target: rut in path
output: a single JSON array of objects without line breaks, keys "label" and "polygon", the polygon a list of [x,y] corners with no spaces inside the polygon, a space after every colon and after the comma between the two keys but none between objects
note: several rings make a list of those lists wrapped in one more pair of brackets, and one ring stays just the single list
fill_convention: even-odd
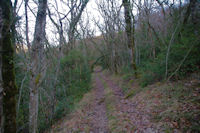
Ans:
[{"label": "rut in path", "polygon": [[94,89],[96,90],[95,93],[95,98],[96,96],[94,103],[95,101],[94,106],[94,117],[93,115],[94,119],[93,117],[92,122],[94,124],[93,129],[94,132],[97,133],[107,133],[108,131],[107,127],[108,121],[106,115],[106,109],[104,99],[105,99],[104,88],[103,84],[99,78],[98,74],[96,72],[95,77],[95,84],[96,84]]},{"label": "rut in path", "polygon": [[[127,125],[127,129],[129,129],[129,132],[140,133],[160,133],[163,131],[158,131],[153,123],[152,123],[148,120],[150,119],[146,111],[137,109],[137,107],[136,109],[137,103],[134,103],[129,100],[124,98],[124,94],[123,93],[122,88],[119,87],[116,83],[112,81],[110,77],[103,74],[100,75],[110,89],[113,90],[115,97],[115,99],[117,102],[118,103],[116,107],[118,112],[125,115],[123,116],[128,118],[130,123],[129,128]],[[134,130],[133,128],[134,126]]]},{"label": "rut in path", "polygon": [[85,132],[94,133],[109,133],[108,128],[108,121],[106,113],[105,97],[104,90],[104,85],[101,80],[98,72],[96,72],[93,76],[93,87],[91,91],[87,94],[84,97],[80,103],[82,107],[80,109],[74,110],[76,111],[69,115],[71,116],[66,117],[64,121],[59,123],[52,129],[51,133],[69,133],[80,132],[87,133]]},{"label": "rut in path", "polygon": [[[93,76],[93,87],[91,92],[87,93],[82,100],[82,103],[84,103],[81,108],[75,111],[70,117],[71,118],[67,117],[65,121],[60,123],[59,127],[56,128],[56,130],[53,130],[53,133],[72,133],[76,132],[89,133],[107,133],[118,132],[123,131],[133,133],[133,132],[138,133],[138,132],[145,133],[159,133],[149,120],[149,118],[145,110],[140,109],[136,108],[137,104],[134,102],[127,99],[124,99],[124,95],[120,86],[113,80],[112,80],[111,76],[100,72],[96,72]],[[109,115],[115,115],[117,119],[113,121],[110,119],[114,118]],[[112,106],[115,109],[113,113],[108,107]],[[108,90],[111,90],[113,93],[113,95],[108,95]],[[116,124],[115,126],[116,130],[111,127],[113,126],[112,121]],[[113,102],[108,100],[112,98]]]}]

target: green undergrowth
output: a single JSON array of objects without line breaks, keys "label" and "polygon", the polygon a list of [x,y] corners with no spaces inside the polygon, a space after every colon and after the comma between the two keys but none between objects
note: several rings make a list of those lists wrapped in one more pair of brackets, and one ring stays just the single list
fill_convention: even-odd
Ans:
[{"label": "green undergrowth", "polygon": [[108,120],[108,126],[110,130],[110,131],[114,132],[116,129],[118,125],[118,119],[116,115],[113,113],[116,112],[115,103],[116,105],[115,100],[113,94],[113,93],[109,88],[105,88],[105,93],[106,93],[105,95],[106,99],[105,101],[106,105],[107,115],[106,113]]},{"label": "green undergrowth", "polygon": [[[153,44],[156,48],[152,51],[152,44],[147,43],[152,39],[144,35],[147,29],[143,29],[143,32],[139,32],[139,31],[135,33],[136,39],[136,44],[137,50],[135,51],[140,53],[139,57],[136,56],[135,59],[137,67],[137,70],[139,81],[140,86],[143,87],[159,82],[165,81],[169,79],[171,81],[175,81],[180,80],[186,78],[190,74],[195,72],[200,71],[200,56],[199,52],[200,50],[199,39],[199,35],[197,35],[195,31],[197,30],[193,24],[192,20],[189,20],[183,27],[179,27],[174,35],[174,38],[172,42],[171,41],[172,32],[175,31],[176,23],[171,23],[169,28],[167,30],[167,35],[159,37],[165,42],[165,45],[160,44],[157,39],[153,37],[154,41]],[[124,80],[128,81],[134,78],[134,71],[130,64],[127,64],[119,67],[121,73]],[[177,11],[175,11],[174,14],[173,22],[181,18],[178,18]],[[156,52],[155,53],[154,56],[152,52]],[[172,44],[169,46],[170,42]]]},{"label": "green undergrowth", "polygon": [[134,96],[140,92],[144,92],[144,91],[148,89],[146,88],[136,88],[134,89],[129,89],[129,91],[125,90],[127,91],[125,98],[127,98],[125,99],[130,98]]},{"label": "green undergrowth", "polygon": [[[109,87],[104,80],[102,80],[104,85],[105,98],[106,112],[107,110],[106,114],[108,119],[108,127],[110,132],[119,133],[125,133],[129,131],[133,131],[135,127],[131,124],[130,123],[130,121],[127,117],[125,113],[120,112],[120,111],[121,110],[117,109],[118,103],[116,102],[118,102],[116,98],[112,89],[110,88]],[[131,125],[131,128],[130,126]]]},{"label": "green undergrowth", "polygon": [[[75,49],[76,50],[71,50],[68,54],[64,55],[59,61],[57,57],[53,58],[51,56],[51,61],[49,61],[44,79],[40,86],[39,91],[39,102],[38,123],[38,131],[43,132],[56,122],[74,110],[75,105],[82,99],[85,93],[89,92],[91,85],[91,73],[89,64],[86,56],[83,55],[82,51]],[[27,69],[25,65],[21,65],[21,61],[24,60],[20,57],[19,53],[15,61],[20,64],[16,66],[16,77],[17,85],[19,86],[23,85],[21,91],[21,98],[18,113],[17,111],[17,116],[18,132],[27,132],[28,130],[29,103],[29,85],[30,73],[23,72]],[[57,75],[57,80],[55,80],[56,72],[56,67],[59,67],[59,71]],[[60,66],[58,64],[60,60]]]},{"label": "green undergrowth", "polygon": [[140,92],[145,92],[143,91],[149,90],[145,87],[141,87],[138,82],[140,82],[140,79],[135,79],[133,75],[135,74],[133,73],[123,73],[119,75],[113,75],[114,78],[112,79],[117,80],[114,82],[118,83],[118,84],[122,89],[123,92],[125,96],[125,99],[129,98],[134,96]]},{"label": "green undergrowth", "polygon": [[149,85],[145,87],[139,87],[141,86],[136,87],[134,86],[134,82],[130,80],[129,81],[123,80],[122,81],[121,86],[123,89],[124,94],[125,92],[125,98],[131,99],[133,100],[138,100],[137,98],[135,99],[135,96],[140,97],[145,106],[145,108],[149,108],[149,110],[151,110],[150,114],[152,122],[157,123],[161,123],[162,127],[167,133],[169,132],[173,132],[177,130],[181,132],[200,132],[200,124],[199,120],[200,114],[200,96],[199,92],[200,88],[200,84],[198,79],[189,79],[185,80],[182,80],[175,82],[166,83],[162,82],[158,82],[151,85]]},{"label": "green undergrowth", "polygon": [[154,116],[153,114],[153,119],[158,122],[163,122],[163,126],[168,130],[177,129],[181,131],[182,132],[200,132],[200,124],[199,120],[200,112],[200,96],[197,90],[199,90],[199,85],[195,87],[190,87],[192,86],[187,87],[182,84],[184,83],[176,83],[172,84],[167,84],[160,86],[156,88],[154,93],[158,93],[160,94],[160,98],[161,104],[159,105],[155,105],[154,110],[158,109],[162,111],[158,111]]},{"label": "green undergrowth", "polygon": [[116,110],[115,105],[116,107],[116,103],[114,95],[112,90],[109,88],[108,87],[105,81],[102,78],[102,82],[104,85],[105,100],[106,110],[106,115],[108,119],[108,129],[112,132],[114,132],[118,125],[118,119],[116,115],[115,114]]}]

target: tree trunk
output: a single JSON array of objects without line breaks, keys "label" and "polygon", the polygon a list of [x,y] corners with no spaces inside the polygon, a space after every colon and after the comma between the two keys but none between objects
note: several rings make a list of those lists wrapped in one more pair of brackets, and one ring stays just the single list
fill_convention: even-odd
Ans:
[{"label": "tree trunk", "polygon": [[25,0],[25,14],[26,28],[25,34],[26,36],[26,41],[28,48],[28,52],[30,50],[30,46],[29,35],[29,27],[28,23],[29,25],[28,20],[28,14],[27,10],[28,2],[30,0]]},{"label": "tree trunk", "polygon": [[42,69],[43,65],[44,53],[45,33],[46,19],[47,1],[48,0],[39,0],[39,4],[38,9],[36,20],[34,37],[32,49],[31,54],[31,62],[32,60],[31,69],[30,90],[29,112],[29,132],[32,133],[36,133],[37,131],[37,127],[38,109],[38,89],[41,82]]},{"label": "tree trunk", "polygon": [[10,0],[1,0],[0,2],[0,6],[2,10],[3,23],[2,28],[2,33],[0,43],[1,49],[2,47],[1,55],[2,53],[2,72],[1,70],[3,85],[3,131],[1,132],[10,133],[16,133],[16,102],[17,88],[15,82],[14,62],[14,50],[12,40],[13,40],[11,28],[12,24],[12,4]]},{"label": "tree trunk", "polygon": [[135,76],[137,79],[137,70],[135,60],[135,41],[134,34],[135,30],[134,23],[134,18],[133,14],[131,17],[132,12],[131,11],[131,5],[129,0],[123,0],[123,4],[125,12],[124,15],[125,15],[125,19],[126,27],[125,27],[128,40],[128,46],[131,51],[131,56],[132,60],[131,62],[133,69],[135,72]]},{"label": "tree trunk", "polygon": [[200,31],[199,28],[200,28],[199,24],[200,26],[200,1],[198,0],[190,0],[191,8],[191,13],[192,21],[194,25],[195,30],[195,34],[198,35]]},{"label": "tree trunk", "polygon": [[75,9],[73,9],[77,7],[75,6],[77,1],[71,0],[71,8],[70,6],[71,10],[70,8],[71,12],[71,20],[69,26],[70,26],[69,29],[69,36],[68,34],[69,39],[70,49],[73,49],[75,46],[75,33],[77,25],[81,17],[83,12],[86,7],[88,2],[90,1],[88,0],[81,1],[81,5],[79,11],[78,11]]},{"label": "tree trunk", "polygon": [[191,14],[193,23],[196,24],[200,21],[200,13],[199,15],[200,11],[200,4],[199,0],[190,0],[191,6]]},{"label": "tree trunk", "polygon": [[[2,118],[3,114],[3,89],[2,74],[2,55],[0,52],[0,133],[4,132],[3,131],[2,129],[3,125],[3,116]],[[2,33],[3,21],[2,10],[0,6],[0,42],[2,38]],[[0,51],[2,51],[2,43],[0,46]]]}]

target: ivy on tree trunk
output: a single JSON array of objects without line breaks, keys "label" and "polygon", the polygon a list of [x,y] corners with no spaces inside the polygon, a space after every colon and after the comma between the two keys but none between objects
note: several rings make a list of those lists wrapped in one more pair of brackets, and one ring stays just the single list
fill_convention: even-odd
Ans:
[{"label": "ivy on tree trunk", "polygon": [[0,3],[0,4],[2,11],[3,24],[2,31],[2,37],[0,43],[0,44],[2,47],[2,52],[1,50],[2,58],[2,71],[3,91],[3,121],[3,132],[8,133],[16,133],[16,101],[17,89],[15,81],[14,61],[14,50],[12,40],[13,40],[11,28],[12,22],[12,4],[10,0],[1,0]]},{"label": "ivy on tree trunk", "polygon": [[134,36],[135,30],[134,23],[135,19],[134,21],[134,16],[132,14],[131,8],[131,4],[129,0],[123,0],[123,4],[125,12],[124,13],[126,26],[125,28],[128,40],[128,46],[131,51],[131,56],[132,60],[131,63],[132,67],[135,72],[135,76],[137,79],[137,70],[135,60],[135,40]]}]

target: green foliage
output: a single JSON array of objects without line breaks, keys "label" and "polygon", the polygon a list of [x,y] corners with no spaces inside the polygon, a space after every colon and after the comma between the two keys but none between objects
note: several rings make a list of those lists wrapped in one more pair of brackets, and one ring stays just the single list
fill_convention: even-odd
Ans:
[{"label": "green foliage", "polygon": [[[74,106],[74,104],[80,101],[84,94],[90,90],[91,73],[87,58],[83,55],[81,51],[74,49],[69,52],[68,55],[64,56],[60,61],[60,72],[58,76],[58,80],[56,85],[55,87],[57,88],[55,94],[56,92],[55,98],[56,96],[56,104],[54,107],[54,112],[52,118],[49,118],[49,121],[52,121],[57,120],[61,118],[73,110]],[[45,129],[48,125],[46,124],[46,120],[44,119],[43,123],[45,123],[39,127],[41,130]],[[40,117],[44,117],[44,113],[41,113]],[[49,116],[45,109],[44,112],[45,114],[46,112],[46,116]],[[46,102],[48,102],[48,98],[46,98]],[[51,108],[53,107],[48,107]]]},{"label": "green foliage", "polygon": [[123,80],[128,81],[132,79],[134,75],[134,71],[132,67],[131,68],[131,64],[124,66],[121,68],[121,70],[120,74],[124,75],[122,76]]},{"label": "green foliage", "polygon": [[[82,98],[84,94],[90,90],[91,73],[87,57],[82,54],[82,51],[76,50],[72,50],[60,60],[60,67],[59,65],[60,70],[57,76],[58,76],[56,83],[55,78],[56,68],[59,61],[57,58],[51,58],[52,62],[48,66],[45,78],[44,79],[39,90],[39,108],[38,121],[39,131],[41,132],[47,129],[52,124],[57,120],[65,116],[74,109],[74,105]],[[18,128],[19,132],[27,132],[28,128],[29,94],[29,81],[30,73],[27,73],[27,76],[24,81],[22,89],[22,93],[20,106],[17,115],[17,120]],[[17,54],[17,58],[15,60],[18,64],[15,69],[17,74],[16,78],[17,80],[17,85],[20,87],[25,76],[25,66],[22,65],[23,58],[21,58],[20,54]],[[55,96],[55,99],[52,97]]]},{"label": "green foliage", "polygon": [[[90,68],[86,59],[81,53],[80,51],[76,50],[69,52],[69,55],[61,59],[61,68],[62,72],[60,76],[61,78],[59,79],[68,85],[70,89],[66,91],[68,92],[67,93],[71,95],[75,95],[78,96],[77,93],[87,90],[89,88],[88,84],[89,85],[91,79],[91,75]],[[69,75],[68,77],[65,75]]]},{"label": "green foliage", "polygon": [[[26,68],[22,62],[23,62],[23,58],[20,54],[16,54],[15,57],[15,64],[16,79],[16,83],[19,88],[18,96],[17,99],[19,99],[20,92],[21,90],[21,98],[19,108],[19,110],[17,110],[17,126],[18,132],[28,132],[28,119],[29,113],[28,115],[29,109],[29,78],[28,73],[26,77],[25,67]],[[21,87],[22,83],[23,85],[21,89]],[[18,100],[17,103],[19,102]],[[24,82],[23,80],[24,78]]]},{"label": "green foliage", "polygon": [[[192,72],[199,71],[200,60],[200,56],[199,52],[200,50],[200,46],[198,41],[198,37],[194,34],[194,28],[192,28],[192,24],[188,24],[184,26],[184,30],[179,33],[179,31],[175,36],[174,42],[173,42],[169,53],[168,66],[168,78],[173,73],[174,73],[181,63],[189,51],[189,53],[187,57],[184,61],[179,70],[173,75],[172,79],[179,79],[184,77],[188,75],[187,74]],[[147,51],[141,54],[142,59],[141,63],[138,68],[139,68],[141,75],[141,86],[145,86],[149,84],[151,84],[157,81],[161,81],[161,80],[165,79],[166,63],[166,58],[167,48],[166,46],[162,46],[158,52],[157,50],[157,54],[155,59],[149,59],[149,56],[151,51]],[[170,39],[171,38],[166,38],[167,45],[169,43]],[[142,47],[140,48],[142,49],[146,49],[146,46]],[[171,35],[170,33],[169,36]]]},{"label": "green foliage", "polygon": [[[190,87],[183,86],[182,84],[173,84],[173,86],[167,85],[161,87],[156,90],[156,91],[160,92],[161,98],[161,105],[155,105],[154,109],[161,109],[162,111],[158,113],[158,114],[154,116],[154,120],[159,121],[165,122],[167,120],[172,122],[177,123],[175,128],[180,128],[178,129],[182,132],[199,132],[200,130],[199,125],[200,123],[198,119],[199,114],[199,108],[197,107],[199,102],[199,98],[198,96],[194,96],[195,90],[195,86],[194,88],[190,86]],[[166,122],[164,126],[167,128],[172,129],[172,127]]]},{"label": "green foliage", "polygon": [[145,63],[143,67],[140,67],[141,75],[141,79],[140,84],[143,88],[144,87],[149,84],[152,84],[154,82],[159,81],[163,79],[165,75],[164,76],[165,72],[165,59],[164,55],[161,54],[160,56],[155,59],[155,60],[151,62],[150,61],[148,62],[147,60],[146,65]]}]

